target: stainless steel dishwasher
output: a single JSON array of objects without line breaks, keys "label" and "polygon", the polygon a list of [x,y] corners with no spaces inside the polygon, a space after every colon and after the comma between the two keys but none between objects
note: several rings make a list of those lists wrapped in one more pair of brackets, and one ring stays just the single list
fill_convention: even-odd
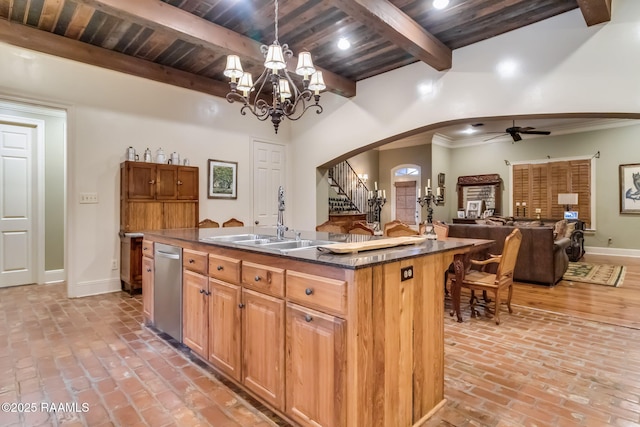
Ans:
[{"label": "stainless steel dishwasher", "polygon": [[155,243],[154,302],[154,319],[156,328],[172,337],[182,344],[182,248],[164,244]]}]

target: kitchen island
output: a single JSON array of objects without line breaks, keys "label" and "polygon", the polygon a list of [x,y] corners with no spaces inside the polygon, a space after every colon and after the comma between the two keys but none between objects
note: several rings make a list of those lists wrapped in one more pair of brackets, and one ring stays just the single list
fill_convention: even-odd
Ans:
[{"label": "kitchen island", "polygon": [[145,233],[143,248],[143,302],[146,321],[154,325],[153,305],[154,275],[153,244],[161,243],[182,247],[182,325],[183,343],[221,373],[287,419],[301,426],[419,426],[444,403],[444,272],[456,256],[468,252],[471,242],[422,240],[420,243],[356,253],[335,254],[319,250],[316,244],[331,248],[331,243],[350,243],[365,242],[378,237],[312,232],[286,233],[287,243],[275,240],[275,228],[242,227],[230,229],[197,229],[161,230]]}]

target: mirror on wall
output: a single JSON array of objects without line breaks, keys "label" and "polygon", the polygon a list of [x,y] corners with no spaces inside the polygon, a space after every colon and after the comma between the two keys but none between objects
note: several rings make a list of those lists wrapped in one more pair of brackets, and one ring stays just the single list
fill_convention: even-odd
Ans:
[{"label": "mirror on wall", "polygon": [[[485,175],[480,175],[462,176],[458,177],[457,185],[458,199],[458,210],[467,212],[469,204],[484,212],[486,210],[490,211],[492,215],[502,215],[501,187],[502,181],[498,174],[487,174]],[[480,217],[483,212],[478,212],[476,217]]]}]

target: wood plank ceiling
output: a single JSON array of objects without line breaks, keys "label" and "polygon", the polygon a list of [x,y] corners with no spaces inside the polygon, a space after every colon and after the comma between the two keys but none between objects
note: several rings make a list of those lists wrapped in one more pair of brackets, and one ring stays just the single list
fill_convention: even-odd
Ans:
[{"label": "wood plank ceiling", "polygon": [[[223,97],[228,91],[228,81],[222,74],[228,53],[236,53],[241,57],[245,70],[256,76],[261,73],[263,59],[259,46],[274,41],[274,1],[266,0],[0,0],[0,41],[22,47]],[[609,21],[611,17],[611,0],[452,0],[446,10],[435,10],[429,0],[279,0],[279,41],[288,44],[294,53],[309,49],[316,65],[322,69],[329,91],[348,97],[356,95],[355,82],[418,61],[423,61],[437,70],[452,68],[453,50],[580,7],[587,26]],[[351,49],[340,51],[335,44],[342,36],[350,41]],[[295,67],[295,61],[289,59],[289,68]]]}]

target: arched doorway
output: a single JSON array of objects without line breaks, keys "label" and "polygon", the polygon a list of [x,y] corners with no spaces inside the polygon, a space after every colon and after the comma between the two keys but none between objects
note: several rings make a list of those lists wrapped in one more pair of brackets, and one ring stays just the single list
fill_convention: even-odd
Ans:
[{"label": "arched doorway", "polygon": [[417,193],[421,180],[421,167],[414,164],[404,164],[394,167],[391,171],[391,220],[399,220],[409,225],[417,225],[421,220],[421,211],[418,207],[417,200]]}]

